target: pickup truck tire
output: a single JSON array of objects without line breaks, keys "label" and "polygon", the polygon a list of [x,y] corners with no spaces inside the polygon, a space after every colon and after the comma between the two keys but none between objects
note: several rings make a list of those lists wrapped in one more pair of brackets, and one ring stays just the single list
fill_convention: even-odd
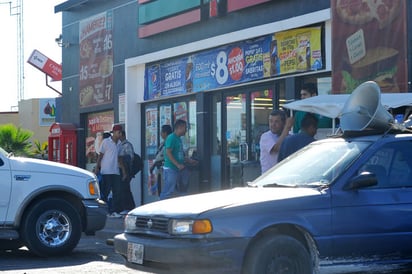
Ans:
[{"label": "pickup truck tire", "polygon": [[255,242],[245,257],[245,262],[242,274],[265,273],[276,273],[299,274],[313,274],[313,269],[312,262],[309,253],[303,244],[293,237],[285,235],[277,235],[269,234]]},{"label": "pickup truck tire", "polygon": [[56,256],[70,253],[76,246],[80,240],[82,229],[81,221],[79,212],[67,201],[59,198],[50,198],[39,201],[33,205],[25,215],[20,231],[24,243],[31,252],[39,256]]}]

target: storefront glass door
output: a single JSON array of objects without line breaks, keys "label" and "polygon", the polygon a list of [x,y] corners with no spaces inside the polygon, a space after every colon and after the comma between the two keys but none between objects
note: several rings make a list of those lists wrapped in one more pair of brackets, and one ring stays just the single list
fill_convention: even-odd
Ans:
[{"label": "storefront glass door", "polygon": [[222,119],[226,122],[226,154],[227,160],[231,167],[226,171],[230,173],[226,176],[229,180],[229,186],[232,187],[243,185],[243,173],[242,162],[248,159],[247,127],[247,120],[246,93],[228,96],[225,98],[226,102],[226,119]]},{"label": "storefront glass door", "polygon": [[272,86],[265,86],[246,89],[213,94],[211,104],[212,114],[212,125],[211,136],[212,140],[211,169],[211,190],[230,188],[240,186],[244,186],[247,182],[252,181],[261,175],[260,156],[260,149],[259,144],[261,135],[269,129],[268,122],[269,117],[272,110],[280,107],[285,100],[285,85],[284,81],[278,81]]}]

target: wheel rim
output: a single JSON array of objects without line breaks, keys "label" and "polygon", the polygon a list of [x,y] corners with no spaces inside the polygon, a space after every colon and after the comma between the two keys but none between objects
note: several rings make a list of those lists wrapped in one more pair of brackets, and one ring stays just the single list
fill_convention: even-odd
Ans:
[{"label": "wheel rim", "polygon": [[68,216],[64,213],[60,211],[47,211],[40,216],[36,224],[36,232],[42,244],[53,247],[56,247],[64,244],[70,237],[72,228],[70,220]]}]

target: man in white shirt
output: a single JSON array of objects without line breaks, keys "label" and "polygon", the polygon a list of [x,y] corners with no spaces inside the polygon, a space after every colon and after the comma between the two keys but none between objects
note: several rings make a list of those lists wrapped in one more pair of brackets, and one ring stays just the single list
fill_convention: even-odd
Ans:
[{"label": "man in white shirt", "polygon": [[114,125],[112,131],[112,136],[103,140],[100,148],[100,152],[98,156],[96,167],[96,172],[100,172],[102,176],[102,187],[101,191],[103,199],[108,203],[108,197],[111,190],[112,192],[112,205],[109,209],[110,212],[109,217],[121,217],[120,213],[123,209],[122,210],[121,189],[121,180],[120,176],[119,167],[123,170],[124,166],[119,166],[119,154],[121,147],[120,137],[121,137],[122,125]]},{"label": "man in white shirt", "polygon": [[280,147],[283,141],[289,134],[294,122],[293,117],[286,118],[285,112],[280,110],[274,110],[270,113],[269,120],[269,129],[267,132],[263,133],[260,139],[260,158],[261,170],[262,174],[275,165],[278,161],[278,155]]}]

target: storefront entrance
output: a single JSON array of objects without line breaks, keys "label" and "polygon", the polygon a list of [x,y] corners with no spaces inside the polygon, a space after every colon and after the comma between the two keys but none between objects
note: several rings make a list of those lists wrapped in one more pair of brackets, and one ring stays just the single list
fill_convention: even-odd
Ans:
[{"label": "storefront entrance", "polygon": [[226,92],[213,95],[212,105],[213,109],[212,126],[213,135],[211,162],[211,190],[229,188],[245,185],[249,181],[253,180],[260,175],[260,166],[259,159],[260,155],[259,142],[261,134],[268,129],[268,118],[271,111],[279,105],[279,98],[284,98],[284,85],[281,81],[274,86],[265,86],[240,90],[229,90]]}]

